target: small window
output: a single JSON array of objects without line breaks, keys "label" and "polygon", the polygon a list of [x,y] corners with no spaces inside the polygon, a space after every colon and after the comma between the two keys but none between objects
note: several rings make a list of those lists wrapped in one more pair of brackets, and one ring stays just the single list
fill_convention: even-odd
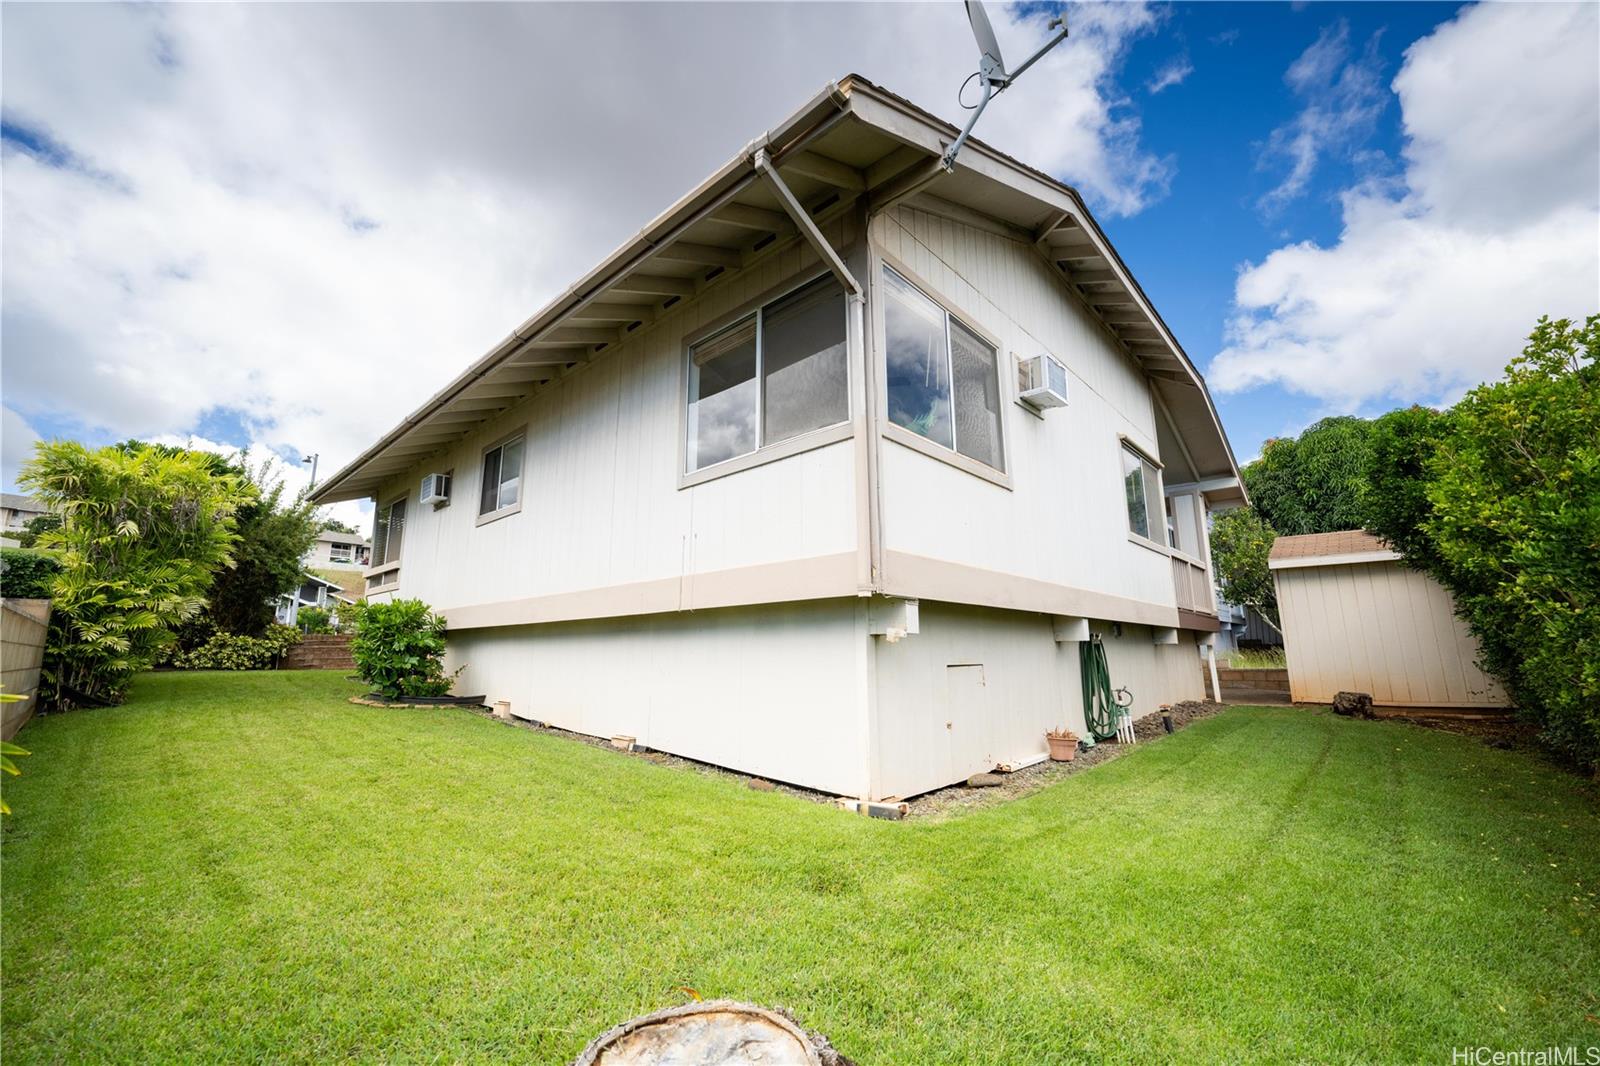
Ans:
[{"label": "small window", "polygon": [[523,465],[524,437],[520,434],[485,451],[483,456],[479,516],[483,517],[508,512],[520,505],[520,485]]},{"label": "small window", "polygon": [[372,552],[373,565],[381,565],[399,560],[403,539],[405,522],[406,500],[402,498],[378,509],[375,519],[374,532],[374,544]]},{"label": "small window", "polygon": [[1002,414],[998,376],[998,350],[887,265],[884,271],[888,416],[892,423],[994,468],[1003,471]]},{"label": "small window", "polygon": [[347,563],[354,561],[354,546],[350,544],[332,543],[329,550],[330,561],[334,562]]},{"label": "small window", "polygon": [[1143,538],[1159,542],[1160,537],[1152,534],[1152,528],[1160,531],[1165,521],[1165,511],[1158,472],[1154,465],[1137,452],[1125,446],[1122,450],[1123,476],[1130,531]]},{"label": "small window", "polygon": [[763,306],[755,312],[693,345],[689,353],[685,466],[690,473],[848,419],[848,368],[844,291],[830,275]]}]

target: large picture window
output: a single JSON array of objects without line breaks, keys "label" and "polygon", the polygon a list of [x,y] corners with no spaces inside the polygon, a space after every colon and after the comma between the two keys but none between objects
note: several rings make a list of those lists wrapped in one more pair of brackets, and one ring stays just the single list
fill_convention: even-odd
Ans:
[{"label": "large picture window", "polygon": [[1165,542],[1166,514],[1158,471],[1151,461],[1125,445],[1122,449],[1123,476],[1130,531],[1140,537],[1159,543]]},{"label": "large picture window", "polygon": [[495,517],[519,509],[521,501],[520,489],[523,461],[524,437],[520,434],[484,451],[483,455],[479,517]]},{"label": "large picture window", "polygon": [[843,289],[833,277],[823,277],[769,304],[690,347],[687,402],[686,467],[690,473],[815,430],[845,422],[849,417],[845,302]]},{"label": "large picture window", "polygon": [[887,265],[883,269],[888,415],[892,423],[998,470],[1003,470],[1002,411],[998,377],[997,349]]}]

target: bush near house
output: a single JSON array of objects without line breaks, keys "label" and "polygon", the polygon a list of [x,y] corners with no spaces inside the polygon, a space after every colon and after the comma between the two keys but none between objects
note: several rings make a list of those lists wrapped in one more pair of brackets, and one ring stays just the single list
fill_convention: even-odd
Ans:
[{"label": "bush near house", "polygon": [[261,638],[223,632],[215,633],[201,645],[189,651],[180,652],[172,657],[171,665],[178,669],[256,670],[273,668],[285,652],[301,640],[300,632],[293,627],[273,624]]},{"label": "bush near house", "polygon": [[330,634],[334,632],[331,612],[326,609],[317,607],[303,607],[298,611],[296,619],[296,627],[299,631],[309,634]]},{"label": "bush near house", "polygon": [[420,696],[442,696],[449,693],[455,677],[445,673],[443,665],[446,623],[421,600],[411,599],[369,604],[360,612],[351,650],[359,675],[379,693],[389,699]]},{"label": "bush near house", "polygon": [[1371,525],[1401,551],[1408,563],[1430,574],[1453,593],[1459,611],[1481,643],[1485,668],[1503,682],[1523,712],[1537,723],[1548,745],[1600,773],[1600,361],[1600,314],[1580,325],[1542,317],[1522,354],[1508,365],[1504,379],[1474,389],[1446,413],[1398,411],[1381,420],[1373,455]]},{"label": "bush near house", "polygon": [[28,549],[0,548],[0,597],[25,599],[52,599],[54,581],[62,568],[58,559],[46,553]]}]

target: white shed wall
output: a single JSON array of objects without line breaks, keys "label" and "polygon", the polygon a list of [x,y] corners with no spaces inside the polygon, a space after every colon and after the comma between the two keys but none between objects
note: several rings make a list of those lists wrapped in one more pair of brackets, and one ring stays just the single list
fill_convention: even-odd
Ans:
[{"label": "white shed wall", "polygon": [[512,702],[512,714],[598,737],[630,735],[646,746],[772,779],[856,797],[865,793],[866,671],[871,638],[865,634],[865,603],[854,600],[833,600],[665,615],[453,632],[446,665],[466,667],[454,690]]},{"label": "white shed wall", "polygon": [[1450,593],[1426,575],[1393,561],[1329,566],[1284,568],[1274,571],[1281,615],[1292,697],[1297,702],[1326,703],[1340,690],[1370,693],[1378,704],[1397,706],[1470,707],[1508,707],[1509,700],[1501,686],[1477,666],[1479,644],[1454,611]]},{"label": "white shed wall", "polygon": [[[1159,455],[1154,404],[1147,379],[1030,245],[923,211],[904,207],[873,220],[873,245],[902,263],[964,318],[1000,341],[1000,382],[1009,490],[886,439],[882,446],[882,527],[885,552],[901,552],[1150,603],[1176,605],[1171,569],[1166,553],[1129,541],[1119,437],[1123,433],[1151,455]],[[1038,417],[1016,404],[1015,354],[1027,357],[1042,351],[1055,355],[1069,370],[1069,404]],[[878,352],[882,351],[881,312],[874,313]]]},{"label": "white shed wall", "polygon": [[[910,797],[994,768],[997,763],[1025,760],[1046,751],[1044,731],[1063,725],[1085,735],[1078,643],[1056,643],[1050,616],[923,601],[920,606],[920,632],[894,644],[878,642],[875,669],[876,719],[873,776],[873,797]],[[1113,687],[1129,688],[1136,717],[1156,711],[1160,704],[1203,697],[1193,633],[1180,632],[1177,645],[1155,645],[1150,627],[1128,624],[1117,638],[1110,624],[1096,622],[1090,628],[1104,639]]]},{"label": "white shed wall", "polygon": [[[858,548],[854,445],[850,439],[687,488],[679,489],[684,337],[788,281],[812,277],[820,265],[810,246],[798,246],[674,311],[580,370],[511,409],[443,453],[427,459],[383,487],[379,505],[405,494],[409,501],[397,592],[443,610],[669,579],[722,570],[853,553]],[[480,526],[476,523],[482,449],[527,426],[522,511]],[[452,503],[438,510],[417,505],[418,483],[425,472],[454,471]],[[849,243],[849,218],[831,225],[830,240]]]}]

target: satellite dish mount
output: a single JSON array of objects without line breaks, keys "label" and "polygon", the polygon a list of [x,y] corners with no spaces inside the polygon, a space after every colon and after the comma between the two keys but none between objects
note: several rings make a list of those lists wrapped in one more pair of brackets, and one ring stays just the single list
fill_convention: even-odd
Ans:
[{"label": "satellite dish mount", "polygon": [[941,159],[941,166],[948,172],[953,171],[955,159],[991,99],[1007,88],[1031,66],[1069,35],[1064,15],[1051,20],[1046,28],[1059,31],[1014,71],[1007,72],[1001,50],[981,0],[966,0],[966,8],[970,24],[980,52],[979,68],[975,76],[982,82],[983,94],[966,126]]}]

